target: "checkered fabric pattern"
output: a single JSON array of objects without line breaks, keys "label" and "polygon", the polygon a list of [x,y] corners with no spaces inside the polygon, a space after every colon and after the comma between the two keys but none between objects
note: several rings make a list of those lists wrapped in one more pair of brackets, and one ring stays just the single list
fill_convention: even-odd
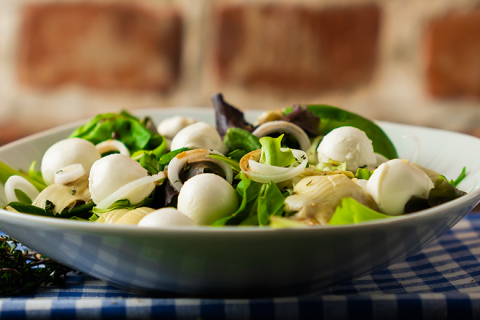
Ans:
[{"label": "checkered fabric pattern", "polygon": [[317,297],[227,300],[215,299],[153,299],[110,287],[102,281],[84,275],[73,273],[69,276],[66,286],[61,288],[42,288],[30,295],[0,299],[0,319],[48,319],[52,318],[131,319],[151,318],[172,319],[410,319],[480,319],[480,287],[478,283],[480,279],[480,215],[470,215],[437,241],[415,255],[386,269],[336,287]]}]

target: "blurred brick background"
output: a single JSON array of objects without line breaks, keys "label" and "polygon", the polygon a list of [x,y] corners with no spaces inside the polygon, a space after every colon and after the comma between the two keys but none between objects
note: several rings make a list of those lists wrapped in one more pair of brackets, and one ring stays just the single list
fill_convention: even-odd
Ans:
[{"label": "blurred brick background", "polygon": [[480,135],[480,1],[468,0],[371,0],[260,0],[244,1],[198,0],[52,1],[0,0],[0,144],[51,127],[104,112],[140,108],[174,106],[210,106],[210,96],[221,91],[229,101],[241,108],[273,109],[285,107],[295,103],[322,103],[336,105],[375,119],[437,127]]}]

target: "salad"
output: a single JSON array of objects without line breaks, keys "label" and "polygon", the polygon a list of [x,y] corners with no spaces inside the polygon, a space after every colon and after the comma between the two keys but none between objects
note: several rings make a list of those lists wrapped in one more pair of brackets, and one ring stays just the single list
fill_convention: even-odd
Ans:
[{"label": "salad", "polygon": [[194,226],[243,226],[300,227],[350,224],[377,219],[387,219],[443,204],[466,194],[456,187],[466,175],[465,167],[456,180],[449,180],[441,174],[398,157],[395,147],[383,131],[373,122],[360,116],[335,107],[323,105],[294,106],[287,109],[263,112],[254,124],[245,121],[243,112],[226,102],[220,93],[211,98],[215,109],[216,127],[189,117],[177,116],[165,119],[157,125],[148,117],[140,120],[126,112],[101,114],[74,130],[69,137],[54,144],[43,155],[39,172],[35,160],[27,171],[16,170],[0,162],[0,181],[4,184],[7,201],[6,210],[28,214],[108,224],[126,224],[144,227]]}]

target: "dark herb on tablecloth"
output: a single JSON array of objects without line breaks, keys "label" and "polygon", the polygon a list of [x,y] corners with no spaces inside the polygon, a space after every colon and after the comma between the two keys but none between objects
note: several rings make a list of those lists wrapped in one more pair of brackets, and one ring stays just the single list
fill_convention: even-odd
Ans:
[{"label": "dark herb on tablecloth", "polygon": [[18,242],[8,237],[0,237],[0,296],[9,296],[23,294],[31,292],[39,287],[48,285],[57,286],[64,284],[66,275],[71,269],[56,262],[48,258],[42,256],[34,251],[21,250],[17,248]]}]

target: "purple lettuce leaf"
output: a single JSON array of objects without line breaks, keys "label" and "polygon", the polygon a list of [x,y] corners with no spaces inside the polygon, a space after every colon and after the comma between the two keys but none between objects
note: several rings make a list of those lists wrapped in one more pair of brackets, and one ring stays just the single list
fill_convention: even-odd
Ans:
[{"label": "purple lettuce leaf", "polygon": [[253,125],[247,122],[244,117],[244,113],[238,109],[224,101],[223,96],[221,93],[214,95],[211,99],[215,110],[216,126],[217,130],[222,138],[226,133],[229,128],[240,128],[252,132],[254,129]]}]

